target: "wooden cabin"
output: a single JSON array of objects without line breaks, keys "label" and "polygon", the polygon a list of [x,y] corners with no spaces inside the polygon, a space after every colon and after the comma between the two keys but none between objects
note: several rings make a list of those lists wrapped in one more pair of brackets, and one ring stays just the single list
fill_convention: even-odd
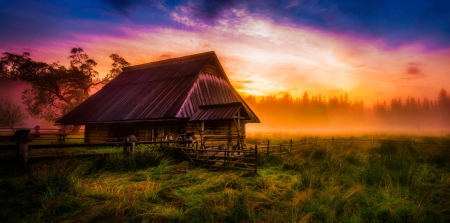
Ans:
[{"label": "wooden cabin", "polygon": [[218,143],[227,146],[241,146],[245,138],[245,127],[247,123],[260,123],[259,119],[232,86],[214,52],[208,52],[199,54],[153,62],[124,68],[122,73],[96,93],[70,112],[55,122],[60,125],[85,125],[85,142],[103,142],[133,134],[141,141],[180,140],[188,139],[190,135],[206,146]]}]

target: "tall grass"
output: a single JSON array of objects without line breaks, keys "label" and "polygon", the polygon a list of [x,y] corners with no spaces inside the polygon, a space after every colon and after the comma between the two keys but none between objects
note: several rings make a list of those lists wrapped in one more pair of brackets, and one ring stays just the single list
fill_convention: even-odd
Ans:
[{"label": "tall grass", "polygon": [[144,150],[129,156],[120,154],[109,156],[76,160],[60,160],[32,164],[28,174],[16,174],[7,171],[1,172],[0,185],[0,222],[446,222],[450,221],[450,164],[434,157],[448,152],[435,148],[418,148],[405,144],[387,142],[375,147],[369,147],[355,143],[336,142],[319,145],[311,145],[288,157],[266,156],[260,157],[258,175],[249,175],[244,172],[216,171],[195,167],[180,154],[171,150]]},{"label": "tall grass", "polygon": [[30,166],[28,175],[15,175],[9,172],[0,179],[0,195],[2,198],[0,202],[0,221],[4,222],[13,221],[59,221],[72,214],[84,206],[94,203],[98,200],[107,200],[112,197],[111,189],[103,190],[101,185],[94,183],[88,187],[84,184],[87,180],[100,174],[109,172],[120,173],[131,171],[135,171],[155,166],[165,165],[169,165],[170,159],[166,157],[160,152],[154,150],[150,151],[138,152],[129,156],[118,155],[120,154],[85,160],[59,160],[35,163]]}]

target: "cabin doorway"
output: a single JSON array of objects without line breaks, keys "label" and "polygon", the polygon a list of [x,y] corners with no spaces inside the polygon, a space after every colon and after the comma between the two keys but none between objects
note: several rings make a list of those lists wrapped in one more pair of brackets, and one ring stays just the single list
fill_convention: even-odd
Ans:
[{"label": "cabin doorway", "polygon": [[114,124],[109,127],[109,136],[110,138],[123,137],[127,137],[128,135],[133,134],[136,136],[135,126],[131,124]]}]

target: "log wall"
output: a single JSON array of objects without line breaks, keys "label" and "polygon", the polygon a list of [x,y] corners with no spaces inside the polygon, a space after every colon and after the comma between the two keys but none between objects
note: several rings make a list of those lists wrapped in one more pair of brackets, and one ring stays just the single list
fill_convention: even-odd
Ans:
[{"label": "log wall", "polygon": [[87,143],[106,142],[109,136],[109,130],[107,125],[105,124],[88,124],[86,125],[85,126],[85,142]]},{"label": "log wall", "polygon": [[[173,134],[173,140],[175,140],[179,134],[194,133],[196,140],[200,145],[202,137],[201,133],[202,127],[201,122],[189,122],[185,120],[181,120],[179,121],[166,121],[134,123],[118,124],[90,124],[86,125],[85,136],[87,143],[98,142],[103,142],[113,138],[123,138],[130,134],[134,134],[140,141],[158,141],[165,140],[164,136],[169,132]],[[206,146],[214,146],[227,144],[228,145],[236,145],[238,141],[237,136],[238,136],[235,122],[233,121],[204,121],[204,127],[203,136],[206,141]],[[240,137],[245,139],[245,122],[241,120],[240,127]]]}]

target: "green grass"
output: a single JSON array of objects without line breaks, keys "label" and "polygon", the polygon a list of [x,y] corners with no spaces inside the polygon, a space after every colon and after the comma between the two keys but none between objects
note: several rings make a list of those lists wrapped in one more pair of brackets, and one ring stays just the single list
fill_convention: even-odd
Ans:
[{"label": "green grass", "polygon": [[0,179],[0,222],[446,222],[450,221],[450,168],[448,151],[437,148],[416,148],[408,145],[387,142],[373,148],[362,144],[341,142],[309,146],[287,158],[272,156],[261,157],[257,175],[234,171],[217,171],[195,167],[171,151],[143,148],[130,157],[119,154],[111,156],[76,160],[56,160],[31,164],[29,174],[16,174],[3,166]]}]

